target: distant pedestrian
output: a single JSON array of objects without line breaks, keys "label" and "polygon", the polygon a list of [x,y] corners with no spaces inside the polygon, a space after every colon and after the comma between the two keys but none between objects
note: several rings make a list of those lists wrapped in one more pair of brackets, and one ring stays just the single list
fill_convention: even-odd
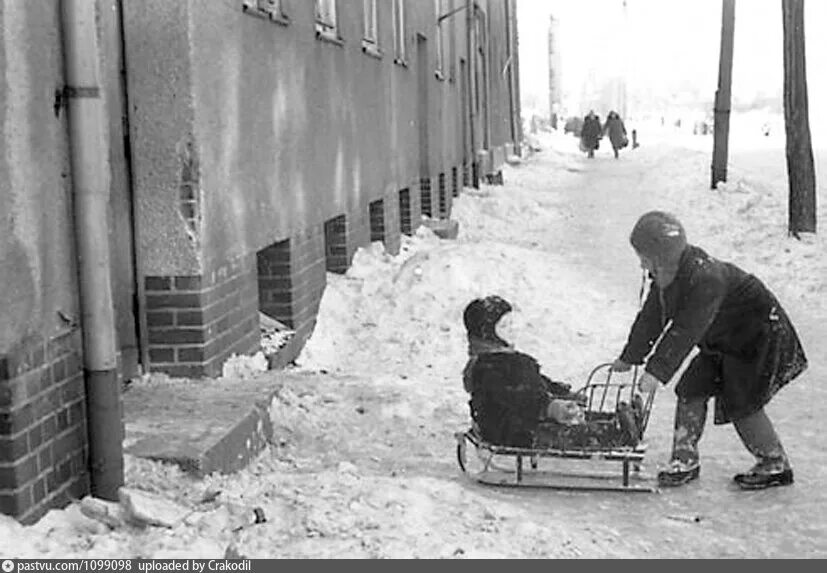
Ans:
[{"label": "distant pedestrian", "polygon": [[599,116],[595,114],[592,109],[584,118],[581,133],[581,150],[587,153],[587,157],[593,158],[595,150],[599,149],[599,141],[602,136],[602,129]]},{"label": "distant pedestrian", "polygon": [[618,113],[614,111],[610,111],[607,117],[603,130],[603,134],[608,136],[613,149],[614,157],[619,159],[619,150],[625,148],[628,144],[628,140],[625,126]]},{"label": "distant pedestrian", "polygon": [[683,371],[675,388],[677,396],[672,453],[669,467],[657,475],[661,486],[678,486],[698,478],[700,471],[698,444],[704,429],[709,398],[715,397],[715,424],[732,423],[745,447],[757,460],[749,471],[734,475],[734,482],[742,489],[758,489],[793,484],[793,473],[788,458],[764,408],[776,393],[806,369],[807,359],[792,323],[774,294],[756,277],[733,264],[712,257],[698,247],[688,244],[683,226],[672,214],[653,210],[640,217],[630,236],[631,244],[652,281],[647,298],[632,325],[625,348],[611,369],[624,372],[633,364],[646,364],[639,385],[645,393],[669,382],[695,347],[699,350]]}]

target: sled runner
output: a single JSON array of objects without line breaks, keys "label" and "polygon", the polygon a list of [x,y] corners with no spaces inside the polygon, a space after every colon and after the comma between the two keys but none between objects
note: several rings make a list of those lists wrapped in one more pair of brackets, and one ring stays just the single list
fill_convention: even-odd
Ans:
[{"label": "sled runner", "polygon": [[[460,469],[468,476],[480,483],[497,486],[528,487],[575,490],[646,492],[658,491],[654,481],[640,472],[647,445],[642,441],[654,398],[654,391],[644,398],[639,394],[637,368],[626,374],[613,373],[608,362],[593,369],[584,387],[574,394],[583,408],[586,422],[572,425],[546,420],[538,424],[529,447],[489,443],[482,438],[483,432],[475,422],[470,429],[455,434],[457,441],[457,459]],[[607,472],[605,466],[613,466],[615,471]],[[503,459],[512,461],[503,466]]]}]

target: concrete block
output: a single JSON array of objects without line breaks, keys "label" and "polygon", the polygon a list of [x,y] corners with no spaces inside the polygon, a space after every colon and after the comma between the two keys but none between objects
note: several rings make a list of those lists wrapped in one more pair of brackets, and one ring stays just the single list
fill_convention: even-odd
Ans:
[{"label": "concrete block", "polygon": [[458,221],[450,219],[423,219],[423,225],[430,229],[435,234],[442,239],[453,240],[457,239],[459,228]]},{"label": "concrete block", "polygon": [[272,441],[273,429],[267,408],[279,382],[267,377],[247,379],[228,399],[225,381],[201,381],[197,384],[161,384],[144,387],[134,387],[124,394],[126,425],[125,452],[135,456],[174,464],[199,477],[215,472],[227,474],[243,468]]}]

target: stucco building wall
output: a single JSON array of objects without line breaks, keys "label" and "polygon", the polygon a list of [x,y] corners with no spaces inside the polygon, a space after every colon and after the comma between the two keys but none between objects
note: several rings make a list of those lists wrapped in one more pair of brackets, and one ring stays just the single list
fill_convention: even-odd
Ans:
[{"label": "stucco building wall", "polygon": [[85,413],[76,271],[72,226],[71,178],[66,130],[66,114],[55,94],[63,87],[63,65],[57,3],[47,2],[6,2],[0,5],[0,73],[3,79],[0,91],[0,512],[33,522],[51,505],[66,504],[69,495],[81,495],[88,489],[85,474]]},{"label": "stucco building wall", "polygon": [[56,8],[50,4],[12,2],[5,5],[2,14],[3,28],[0,32],[0,71],[3,75],[3,87],[0,91],[0,187],[0,306],[4,309],[0,329],[0,354],[6,351],[27,334],[55,334],[67,326],[58,316],[58,311],[77,316],[71,223],[71,190],[65,117],[62,109],[55,110],[55,92],[62,84],[62,58]]},{"label": "stucco building wall", "polygon": [[[466,15],[461,11],[444,21],[442,33],[443,65],[437,75],[437,16],[434,3],[405,1],[405,62],[396,59],[391,2],[378,2],[378,56],[363,50],[363,2],[338,2],[336,38],[333,42],[316,34],[314,2],[284,2],[285,12],[278,22],[243,11],[241,3],[166,2],[159,0],[138,7],[127,3],[124,14],[139,252],[148,300],[150,367],[182,375],[214,375],[230,353],[254,351],[258,343],[253,336],[241,343],[235,338],[263,307],[305,338],[311,333],[327,270],[342,270],[334,260],[341,249],[346,267],[353,252],[370,241],[370,204],[381,200],[386,211],[384,240],[391,251],[398,247],[400,231],[411,232],[420,224],[420,215],[447,216],[466,158],[459,58],[467,58]],[[494,84],[488,94],[490,133],[486,174],[497,170],[503,159],[508,117],[506,88]],[[295,260],[283,261],[282,276],[275,276],[270,262],[266,281],[259,275],[259,293],[248,287],[236,302],[228,301],[229,283],[250,285],[247,275],[259,272],[244,261],[286,240]],[[504,63],[505,23],[503,1],[490,1],[499,17],[488,21],[487,49],[495,66]],[[342,246],[332,245],[324,226],[344,216]],[[299,245],[318,240],[322,246],[309,255]],[[445,0],[444,12],[467,5],[459,0]],[[491,72],[489,83],[502,84],[500,74]],[[412,229],[401,229],[404,217]],[[408,194],[404,207],[399,192]],[[278,279],[284,288],[272,290]]]}]

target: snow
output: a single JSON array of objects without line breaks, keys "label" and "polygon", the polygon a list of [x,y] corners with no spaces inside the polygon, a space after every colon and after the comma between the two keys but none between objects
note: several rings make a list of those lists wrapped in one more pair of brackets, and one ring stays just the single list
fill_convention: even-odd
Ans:
[{"label": "snow", "polygon": [[[81,514],[78,503],[48,513],[39,523],[26,527],[0,515],[0,555],[20,557],[434,557],[457,558],[585,557],[827,557],[827,455],[818,423],[827,416],[825,368],[818,350],[827,333],[827,247],[823,234],[796,240],[786,235],[786,192],[783,142],[732,133],[729,182],[709,190],[711,138],[639,125],[640,149],[623,151],[618,161],[602,147],[594,160],[585,159],[572,136],[537,134],[541,151],[505,167],[505,185],[466,189],[455,202],[453,216],[461,225],[458,240],[441,240],[423,226],[413,237],[403,237],[401,253],[390,256],[378,242],[358,251],[346,275],[329,274],[316,328],[290,377],[275,371],[261,373],[261,360],[237,358],[227,368],[234,374],[285,377],[269,410],[279,439],[245,469],[229,476],[215,474],[196,481],[175,467],[126,456],[126,485],[185,507],[191,513],[172,528],[122,526],[112,529]],[[768,409],[795,466],[796,485],[757,493],[737,492],[729,483],[732,474],[752,464],[731,426],[708,426],[702,445],[702,479],[684,488],[652,495],[492,489],[473,484],[459,473],[454,458],[453,432],[468,427],[467,399],[459,377],[467,355],[461,312],[473,297],[496,293],[513,302],[515,346],[536,356],[549,376],[580,386],[594,366],[613,359],[620,350],[639,303],[640,269],[626,238],[637,216],[653,207],[672,211],[684,221],[690,241],[755,273],[776,292],[797,325],[811,362],[809,371],[777,396]],[[669,454],[674,396],[670,389],[658,394],[647,434],[649,449],[645,468],[651,473]],[[827,155],[817,151],[818,166],[827,166]],[[267,519],[255,524],[256,509]]]},{"label": "snow", "polygon": [[226,360],[222,366],[222,377],[243,379],[255,377],[259,374],[268,370],[268,363],[263,351],[259,351],[251,356],[233,354]]}]

